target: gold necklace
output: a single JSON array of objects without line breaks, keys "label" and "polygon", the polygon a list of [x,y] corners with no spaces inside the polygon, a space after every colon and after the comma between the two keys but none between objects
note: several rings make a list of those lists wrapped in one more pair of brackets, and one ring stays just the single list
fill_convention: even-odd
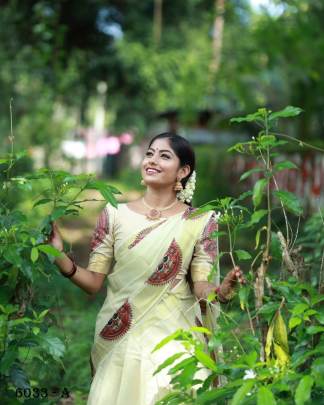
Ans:
[{"label": "gold necklace", "polygon": [[178,201],[177,197],[176,200],[170,205],[164,208],[159,210],[153,207],[152,207],[145,202],[144,197],[142,197],[143,204],[148,208],[151,210],[146,214],[146,218],[147,218],[150,220],[156,220],[160,219],[162,211],[164,211],[174,206]]}]

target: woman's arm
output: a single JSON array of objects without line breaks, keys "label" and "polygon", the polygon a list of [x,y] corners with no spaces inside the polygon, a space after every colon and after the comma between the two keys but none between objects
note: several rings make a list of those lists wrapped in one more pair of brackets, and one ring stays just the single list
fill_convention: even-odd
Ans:
[{"label": "woman's arm", "polygon": [[213,292],[216,292],[218,300],[221,302],[226,302],[232,298],[234,293],[235,285],[236,287],[237,282],[244,284],[245,280],[242,272],[238,266],[228,273],[218,288],[215,284],[205,281],[200,281],[194,282],[194,292],[198,299],[206,300],[209,294]]},{"label": "woman's arm", "polygon": [[[88,270],[78,265],[77,266],[77,270],[74,274],[70,279],[71,281],[82,289],[89,294],[94,294],[100,291],[106,277],[106,274],[98,273]],[[61,258],[56,258],[55,262],[61,270],[62,274],[66,274],[70,273],[73,267],[73,263],[71,259],[63,252]]]},{"label": "woman's arm", "polygon": [[[83,268],[75,264],[77,268],[73,276],[69,277],[71,281],[82,289],[89,294],[94,294],[98,292],[101,288],[104,282],[106,275],[101,273],[97,273]],[[55,262],[60,269],[63,274],[68,274],[72,271],[73,267],[73,262],[63,251],[63,240],[58,228],[55,222],[53,222],[52,227],[52,231],[48,242],[58,250],[62,252],[61,256],[56,258]]]}]

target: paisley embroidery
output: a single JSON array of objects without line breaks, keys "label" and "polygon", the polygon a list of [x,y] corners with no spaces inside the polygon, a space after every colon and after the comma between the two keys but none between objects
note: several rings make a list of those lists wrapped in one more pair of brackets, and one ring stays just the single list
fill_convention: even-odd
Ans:
[{"label": "paisley embroidery", "polygon": [[146,283],[157,286],[159,285],[163,285],[167,283],[171,280],[175,278],[181,267],[182,263],[182,254],[180,248],[175,239],[174,238],[169,247],[162,260],[155,271],[146,282]]},{"label": "paisley embroidery", "polygon": [[144,229],[137,234],[134,240],[128,247],[128,249],[130,249],[134,247],[137,244],[147,235],[153,230],[165,222],[166,222],[166,218],[163,222],[162,220],[161,222]]},{"label": "paisley embroidery", "polygon": [[96,227],[91,240],[90,245],[91,251],[92,251],[98,247],[103,241],[106,235],[108,234],[109,230],[108,216],[108,212],[106,208],[104,208],[101,213],[97,221]]},{"label": "paisley embroidery", "polygon": [[126,334],[130,327],[132,322],[132,310],[131,306],[127,300],[112,317],[101,331],[100,334],[101,337],[107,340],[115,340]]},{"label": "paisley embroidery", "polygon": [[189,215],[193,212],[195,212],[198,208],[191,207],[189,206],[188,208],[183,214],[181,218],[187,220],[189,219],[194,220],[197,218],[200,218],[205,215],[205,212],[202,213],[192,218],[189,218]]},{"label": "paisley embroidery", "polygon": [[205,227],[200,242],[203,246],[204,251],[206,252],[213,261],[215,260],[217,253],[217,243],[215,239],[210,238],[210,234],[215,231],[218,230],[218,225],[215,218],[215,213],[213,213]]}]

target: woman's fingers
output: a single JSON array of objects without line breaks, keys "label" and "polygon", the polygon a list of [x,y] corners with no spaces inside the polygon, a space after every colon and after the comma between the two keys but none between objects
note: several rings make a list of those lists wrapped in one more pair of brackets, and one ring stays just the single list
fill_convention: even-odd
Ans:
[{"label": "woman's fingers", "polygon": [[241,284],[245,284],[246,282],[246,280],[245,280],[243,272],[241,270],[237,265],[234,269],[234,274],[236,278],[237,281]]}]

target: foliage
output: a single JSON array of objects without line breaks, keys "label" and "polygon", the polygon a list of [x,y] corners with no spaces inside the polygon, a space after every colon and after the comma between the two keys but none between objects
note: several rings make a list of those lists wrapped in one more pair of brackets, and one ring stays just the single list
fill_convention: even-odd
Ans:
[{"label": "foliage", "polygon": [[[47,398],[47,393],[34,392],[46,376],[42,371],[44,366],[54,362],[64,369],[63,357],[65,352],[65,346],[61,339],[51,334],[51,326],[57,321],[46,300],[37,301],[34,291],[42,280],[50,280],[56,267],[53,263],[55,257],[59,256],[60,252],[46,242],[51,229],[51,223],[66,215],[78,215],[85,200],[81,198],[82,191],[92,189],[98,190],[106,201],[116,206],[115,194],[120,193],[117,189],[100,180],[96,180],[93,175],[81,175],[75,176],[63,171],[53,171],[49,169],[41,169],[30,174],[13,175],[13,169],[26,152],[14,153],[12,134],[10,138],[12,146],[11,153],[0,159],[0,265],[1,269],[0,282],[1,286],[0,299],[0,361],[1,398],[9,403],[20,395],[20,390],[30,389],[41,398]],[[16,203],[11,203],[19,192],[25,198],[29,198],[36,189],[41,191],[37,197],[31,214],[35,213],[40,205],[51,206],[41,222],[35,227],[33,215],[22,211]],[[30,369],[39,369],[38,379],[27,374]],[[55,399],[49,398],[49,403]]]},{"label": "foliage", "polygon": [[[294,232],[289,219],[291,215],[302,216],[301,204],[294,194],[277,188],[276,175],[280,170],[297,170],[291,161],[284,161],[274,164],[273,157],[278,155],[276,151],[285,142],[273,134],[277,119],[295,116],[301,113],[301,109],[289,106],[279,112],[273,112],[263,108],[244,117],[234,118],[231,122],[254,121],[262,128],[257,137],[235,145],[228,150],[252,155],[257,159],[258,167],[242,174],[241,182],[257,169],[261,176],[252,189],[236,198],[225,197],[210,201],[200,207],[192,216],[211,209],[218,212],[221,229],[212,233],[212,238],[228,238],[229,250],[221,250],[210,275],[210,280],[214,279],[213,273],[219,270],[219,259],[228,256],[234,266],[243,261],[250,266],[246,285],[241,286],[233,301],[226,310],[221,310],[218,327],[212,331],[203,328],[189,331],[179,330],[158,344],[155,350],[175,339],[183,342],[185,359],[176,363],[178,357],[174,356],[166,360],[156,371],[169,367],[168,373],[171,377],[172,391],[156,404],[163,405],[180,404],[226,404],[229,399],[231,404],[304,404],[311,398],[316,404],[323,395],[323,361],[324,357],[323,294],[323,218],[321,214],[306,222],[302,235],[296,241],[298,229]],[[237,245],[238,234],[253,230],[255,242],[254,252],[239,249]],[[285,228],[282,232],[273,219],[273,213],[279,210],[283,213]],[[209,335],[207,352],[200,341],[194,334],[198,332]],[[195,376],[200,367],[207,369],[210,376],[205,380],[199,380]],[[313,269],[311,280],[307,280],[305,263]],[[212,301],[216,297],[211,294],[208,300]]]},{"label": "foliage", "polygon": [[[84,3],[47,0],[30,0],[19,4],[11,0],[2,3],[0,19],[0,83],[3,101],[14,97],[16,107],[18,143],[24,148],[34,145],[45,145],[47,161],[66,133],[78,127],[91,125],[90,105],[99,97],[97,86],[102,80],[108,84],[107,103],[112,120],[110,130],[119,131],[132,128],[142,137],[157,113],[174,108],[179,109],[186,123],[194,123],[197,109],[209,109],[227,115],[242,111],[255,109],[257,105],[267,105],[277,109],[288,103],[301,105],[305,111],[297,127],[300,138],[316,137],[323,128],[321,123],[323,83],[323,2],[284,0],[275,2],[281,13],[274,15],[265,12],[257,14],[251,8],[247,0],[226,1],[221,64],[216,77],[212,78],[209,71],[212,55],[213,27],[215,16],[215,0],[194,0],[162,3],[161,43],[154,41],[154,2],[146,0],[135,8],[132,0],[107,2],[99,0]],[[7,102],[0,104],[0,134],[8,133],[7,116]],[[1,142],[2,149],[7,143]]]}]

